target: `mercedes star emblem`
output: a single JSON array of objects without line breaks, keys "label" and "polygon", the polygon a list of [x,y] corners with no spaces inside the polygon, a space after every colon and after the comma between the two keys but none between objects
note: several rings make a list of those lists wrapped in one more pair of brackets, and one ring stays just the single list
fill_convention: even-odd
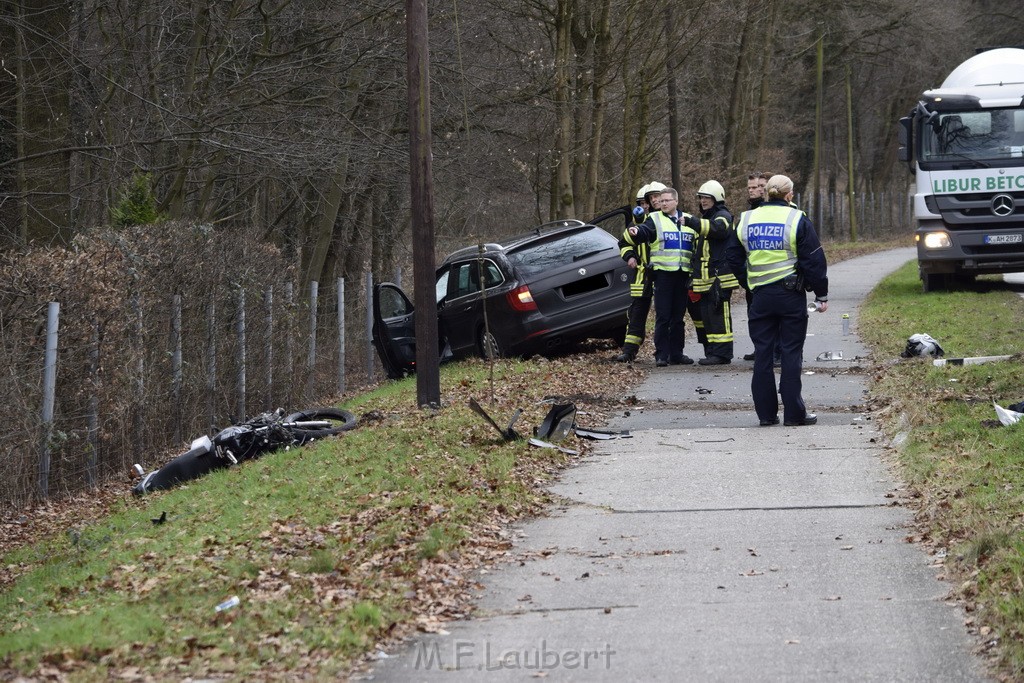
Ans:
[{"label": "mercedes star emblem", "polygon": [[[579,268],[578,273],[581,277],[586,275],[587,272],[585,268]],[[1011,207],[1012,205],[1012,199],[1011,201]]]},{"label": "mercedes star emblem", "polygon": [[994,215],[1004,217],[1014,213],[1015,205],[1013,197],[1006,194],[999,194],[994,197],[991,203],[991,210]]}]

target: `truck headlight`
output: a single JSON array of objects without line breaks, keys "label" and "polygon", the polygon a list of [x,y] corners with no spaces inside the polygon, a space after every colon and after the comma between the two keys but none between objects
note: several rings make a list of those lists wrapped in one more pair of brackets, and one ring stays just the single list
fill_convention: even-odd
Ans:
[{"label": "truck headlight", "polygon": [[951,241],[948,234],[945,232],[930,232],[923,235],[923,243],[926,249],[934,249],[947,248],[951,247]]}]

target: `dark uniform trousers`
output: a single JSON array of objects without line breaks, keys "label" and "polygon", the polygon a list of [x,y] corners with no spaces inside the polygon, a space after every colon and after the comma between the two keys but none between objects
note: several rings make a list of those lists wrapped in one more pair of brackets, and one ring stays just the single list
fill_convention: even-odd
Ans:
[{"label": "dark uniform trousers", "polygon": [[656,359],[672,362],[682,361],[685,339],[684,316],[687,308],[690,273],[680,270],[674,271],[652,270],[654,278],[654,296],[655,318],[654,342]]},{"label": "dark uniform trousers", "polygon": [[[786,290],[779,281],[756,288],[748,313],[749,334],[754,344],[755,356],[751,386],[756,412],[760,420],[772,420],[778,416],[778,394],[781,394],[784,409],[783,422],[800,422],[806,417],[806,408],[801,396],[802,355],[808,324],[806,296],[803,291]],[[781,352],[781,378],[777,389],[773,367],[773,357],[777,347]]]}]

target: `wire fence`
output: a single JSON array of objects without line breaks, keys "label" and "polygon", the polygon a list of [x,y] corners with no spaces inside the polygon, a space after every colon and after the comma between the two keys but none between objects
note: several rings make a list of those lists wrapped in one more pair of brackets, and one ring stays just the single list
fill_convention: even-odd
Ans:
[{"label": "wire fence", "polygon": [[[867,192],[854,194],[853,203],[857,240],[883,239],[901,235],[912,236],[914,223],[913,196],[903,190]],[[823,192],[818,195],[821,211],[819,224],[814,225],[821,238],[839,241],[851,240],[850,217],[851,199],[846,193]],[[818,216],[814,192],[803,195],[797,194],[794,198],[795,202],[813,220]]]},{"label": "wire fence", "polygon": [[0,288],[1,391],[8,397],[8,415],[0,442],[0,505],[15,505],[80,491],[112,476],[124,476],[137,461],[149,469],[166,459],[167,451],[188,440],[254,414],[279,407],[300,409],[376,380],[368,302],[374,278],[369,274],[353,288],[340,279],[330,283],[298,283],[292,262],[275,250],[190,225],[174,224],[152,228],[92,235],[68,249],[0,255]]}]

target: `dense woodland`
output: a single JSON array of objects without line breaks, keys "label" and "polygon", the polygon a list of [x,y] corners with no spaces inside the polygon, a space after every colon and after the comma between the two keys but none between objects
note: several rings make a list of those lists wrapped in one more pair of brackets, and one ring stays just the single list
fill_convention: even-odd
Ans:
[{"label": "dense woodland", "polygon": [[[843,3],[773,0],[717,2],[690,0],[440,0],[429,3],[435,203],[439,252],[471,236],[500,236],[555,217],[589,217],[630,200],[638,186],[655,178],[679,186],[686,205],[698,184],[710,176],[724,181],[733,205],[741,205],[746,171],[767,169],[792,174],[800,191],[845,191],[851,177],[857,192],[904,190],[910,178],[895,162],[896,119],[910,109],[922,88],[938,85],[946,73],[979,46],[1020,44],[1024,18],[1011,4],[983,1],[850,0]],[[0,247],[69,243],[72,237],[109,222],[112,205],[139,174],[148,174],[161,214],[274,243],[298,263],[302,281],[387,272],[410,260],[405,9],[399,0],[63,0],[0,0]],[[853,175],[847,159],[848,126],[853,130]]]}]

